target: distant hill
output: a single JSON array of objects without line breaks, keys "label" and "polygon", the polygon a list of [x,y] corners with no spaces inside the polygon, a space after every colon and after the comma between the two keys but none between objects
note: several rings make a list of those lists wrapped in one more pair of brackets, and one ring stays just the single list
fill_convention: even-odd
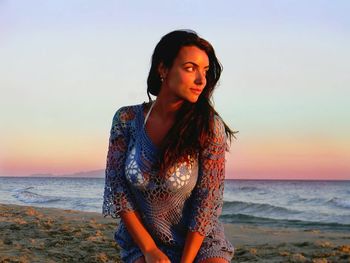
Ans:
[{"label": "distant hill", "polygon": [[105,170],[103,169],[99,169],[101,170],[95,170],[91,171],[81,172],[70,174],[57,175],[49,173],[35,174],[31,174],[30,177],[75,177],[94,178],[104,178],[105,174]]}]

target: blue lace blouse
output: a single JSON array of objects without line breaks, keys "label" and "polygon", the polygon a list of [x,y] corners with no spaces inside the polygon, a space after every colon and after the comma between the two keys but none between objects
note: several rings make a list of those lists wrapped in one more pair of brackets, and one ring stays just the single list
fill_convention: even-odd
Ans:
[{"label": "blue lace blouse", "polygon": [[[200,154],[194,157],[189,156],[178,162],[167,170],[166,176],[157,176],[158,172],[154,165],[160,152],[148,136],[144,127],[144,110],[146,104],[121,107],[114,115],[110,135],[105,174],[105,180],[104,199],[102,212],[104,216],[110,215],[114,218],[120,218],[120,211],[138,211],[144,225],[149,232],[159,248],[167,255],[172,262],[180,262],[186,238],[187,231],[196,231],[205,236],[204,240],[194,262],[213,257],[221,257],[230,262],[233,256],[234,249],[231,243],[225,238],[223,225],[219,220],[223,202],[226,137],[223,123],[218,115],[214,117],[214,130],[207,148]],[[131,237],[121,219],[114,237],[120,247],[121,259],[125,262],[133,262],[143,254]]]}]

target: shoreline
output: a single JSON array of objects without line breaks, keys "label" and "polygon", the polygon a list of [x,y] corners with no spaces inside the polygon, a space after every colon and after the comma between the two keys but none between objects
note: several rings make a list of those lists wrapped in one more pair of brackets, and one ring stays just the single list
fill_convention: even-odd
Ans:
[{"label": "shoreline", "polygon": [[[118,247],[113,239],[113,235],[119,221],[110,217],[104,218],[101,214],[94,212],[85,212],[81,211],[6,204],[0,204],[0,262],[120,262]],[[235,248],[235,256],[232,262],[350,262],[350,231],[340,231],[292,228],[271,227],[240,224],[224,224],[225,234]]]}]

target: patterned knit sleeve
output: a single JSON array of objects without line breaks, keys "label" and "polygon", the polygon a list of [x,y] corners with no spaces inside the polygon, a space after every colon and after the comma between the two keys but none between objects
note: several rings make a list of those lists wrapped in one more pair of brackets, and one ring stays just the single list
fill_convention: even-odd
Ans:
[{"label": "patterned knit sleeve", "polygon": [[104,200],[103,202],[102,213],[104,217],[109,215],[115,218],[120,218],[120,212],[125,211],[132,211],[136,210],[132,196],[132,195],[126,181],[125,174],[125,161],[129,138],[129,135],[126,124],[128,119],[130,119],[130,111],[128,111],[126,107],[122,107],[114,115],[110,134],[105,175]]},{"label": "patterned knit sleeve", "polygon": [[206,147],[199,156],[199,171],[197,184],[193,191],[193,199],[192,214],[189,225],[189,230],[193,232],[197,230],[201,235],[206,236],[210,233],[222,210],[223,200],[224,183],[225,153],[227,145],[226,142],[226,137],[224,125],[220,117],[215,115],[214,120],[214,126],[213,131],[210,136],[210,139]]}]

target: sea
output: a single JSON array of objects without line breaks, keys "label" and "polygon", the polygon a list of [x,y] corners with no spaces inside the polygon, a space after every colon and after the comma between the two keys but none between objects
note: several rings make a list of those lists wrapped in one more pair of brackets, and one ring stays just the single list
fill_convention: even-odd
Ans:
[{"label": "sea", "polygon": [[[260,226],[291,228],[330,230],[335,231],[350,231],[350,181],[316,181],[272,180],[229,180],[225,180],[224,201],[220,221],[229,224],[244,224]],[[34,177],[0,177],[0,203],[5,204],[28,205],[38,207],[51,207],[101,213],[103,200],[104,178]]]}]

